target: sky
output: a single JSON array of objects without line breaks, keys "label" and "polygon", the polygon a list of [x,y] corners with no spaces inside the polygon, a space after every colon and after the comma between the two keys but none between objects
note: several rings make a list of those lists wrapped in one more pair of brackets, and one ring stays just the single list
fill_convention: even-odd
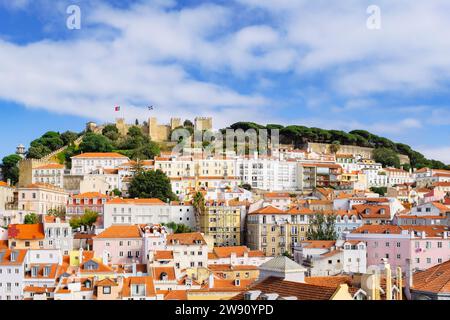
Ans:
[{"label": "sky", "polygon": [[[364,129],[408,145],[430,157],[450,164],[450,2],[446,0],[413,1],[407,0],[277,0],[238,0],[196,1],[156,0],[150,1],[98,0],[0,0],[0,157],[13,153],[19,143],[26,145],[47,131],[83,130],[87,121],[108,122],[122,115],[130,122],[156,116],[163,123],[171,117],[192,118],[196,116],[213,116],[216,130],[240,121],[302,125],[344,130]],[[66,11],[69,5],[79,5],[81,16],[81,29],[68,29],[66,23],[71,14]],[[366,11],[371,4],[380,8],[380,29],[368,28],[367,23],[374,13]],[[121,105],[121,112],[114,112],[114,105]]]}]

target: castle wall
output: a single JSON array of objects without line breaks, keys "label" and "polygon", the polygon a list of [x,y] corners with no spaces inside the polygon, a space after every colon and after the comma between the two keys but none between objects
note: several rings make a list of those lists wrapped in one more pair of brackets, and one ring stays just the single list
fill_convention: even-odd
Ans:
[{"label": "castle wall", "polygon": [[[348,145],[341,145],[338,154],[345,154],[360,155],[366,159],[371,159],[373,158],[372,154],[374,149],[372,148],[356,146]],[[331,144],[320,143],[308,142],[308,149],[314,152],[319,153],[331,153],[330,148]],[[408,156],[404,155],[398,154],[401,164],[408,163],[409,165],[410,161]]]}]

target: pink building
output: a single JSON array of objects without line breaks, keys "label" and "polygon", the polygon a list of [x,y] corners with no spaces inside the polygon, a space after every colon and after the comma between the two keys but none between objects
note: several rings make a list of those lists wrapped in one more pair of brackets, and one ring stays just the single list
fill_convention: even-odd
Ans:
[{"label": "pink building", "polygon": [[97,236],[93,238],[93,248],[96,256],[103,257],[104,263],[113,264],[125,264],[142,263],[143,243],[143,236],[140,227],[136,225],[113,225],[105,230]]},{"label": "pink building", "polygon": [[450,259],[450,232],[448,227],[444,226],[420,226],[406,225],[402,226],[388,225],[365,225],[346,235],[346,240],[356,240],[365,242],[367,249],[367,266],[376,265],[380,264],[382,258],[387,258],[392,267],[400,267],[404,270],[407,270],[407,260],[410,259],[413,270],[423,270],[444,262]]}]

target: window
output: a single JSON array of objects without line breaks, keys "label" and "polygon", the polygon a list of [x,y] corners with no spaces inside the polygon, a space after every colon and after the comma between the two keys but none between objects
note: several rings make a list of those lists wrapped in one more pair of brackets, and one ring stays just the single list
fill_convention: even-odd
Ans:
[{"label": "window", "polygon": [[385,243],[386,247],[389,247],[391,245],[389,244],[391,243],[387,242]]},{"label": "window", "polygon": [[111,292],[111,288],[110,286],[106,286],[104,287],[103,288],[103,294],[110,294]]},{"label": "window", "polygon": [[442,248],[442,242],[438,242],[437,245],[438,248]]},{"label": "window", "polygon": [[431,258],[427,258],[427,263],[430,264],[431,264]]},{"label": "window", "polygon": [[328,264],[332,264],[332,260],[328,260]]},{"label": "window", "polygon": [[399,249],[401,247],[401,243],[399,242],[398,241],[396,245]]}]

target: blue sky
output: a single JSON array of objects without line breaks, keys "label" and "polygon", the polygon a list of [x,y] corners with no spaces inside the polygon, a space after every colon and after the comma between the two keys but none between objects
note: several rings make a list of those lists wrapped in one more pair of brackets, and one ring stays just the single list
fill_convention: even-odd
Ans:
[{"label": "blue sky", "polygon": [[[170,117],[214,116],[216,129],[238,121],[304,125],[343,130],[364,129],[410,145],[427,156],[450,163],[450,37],[450,3],[445,0],[416,1],[398,0],[349,0],[345,1],[305,0],[152,1],[30,0],[0,0],[0,108],[2,124],[0,128],[0,157],[13,153],[19,143],[26,144],[46,131],[82,130],[87,121],[112,121],[117,115],[112,107],[117,104],[122,106],[123,113],[130,122],[137,118],[143,120],[153,115],[166,122]],[[66,7],[75,3],[81,7],[81,30],[67,30],[66,25]],[[381,30],[369,30],[366,25],[367,7],[375,3],[381,10]],[[144,107],[151,104],[157,107],[151,113]]]}]

